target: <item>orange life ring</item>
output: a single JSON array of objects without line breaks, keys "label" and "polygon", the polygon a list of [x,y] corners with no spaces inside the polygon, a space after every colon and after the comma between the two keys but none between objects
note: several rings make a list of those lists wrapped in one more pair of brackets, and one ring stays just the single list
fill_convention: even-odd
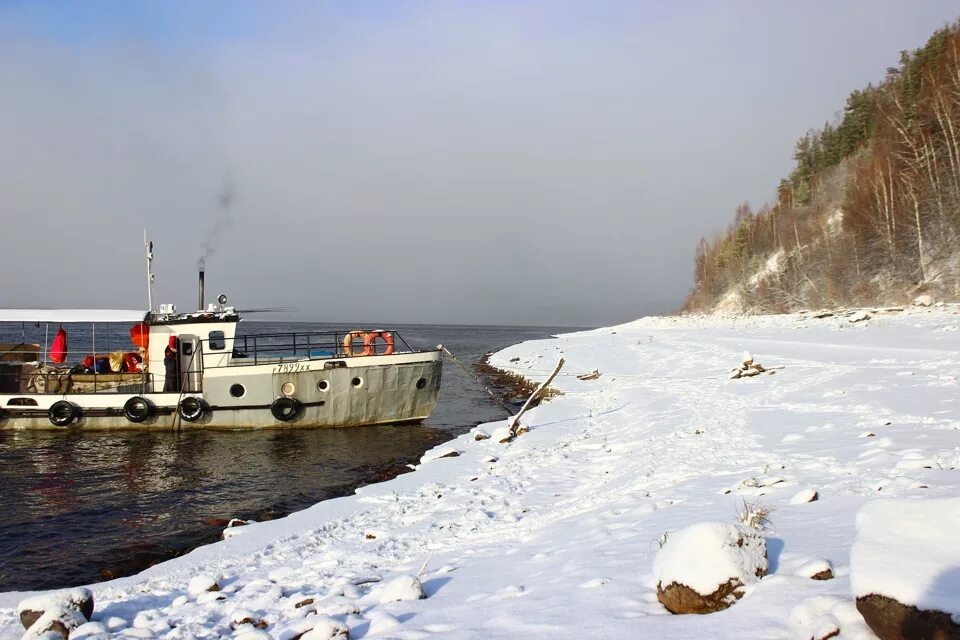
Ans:
[{"label": "orange life ring", "polygon": [[[390,332],[382,330],[377,330],[368,333],[364,339],[364,355],[389,355],[393,354],[395,349],[394,338]],[[385,351],[381,354],[376,353],[375,341],[379,338],[383,339],[386,345]]]},{"label": "orange life ring", "polygon": [[[366,345],[366,339],[367,335],[366,332],[358,330],[354,330],[347,333],[342,342],[342,345],[346,356],[349,357],[359,355],[368,355]],[[365,346],[363,353],[354,353],[351,348],[351,345],[354,339],[358,339],[364,342]]]}]

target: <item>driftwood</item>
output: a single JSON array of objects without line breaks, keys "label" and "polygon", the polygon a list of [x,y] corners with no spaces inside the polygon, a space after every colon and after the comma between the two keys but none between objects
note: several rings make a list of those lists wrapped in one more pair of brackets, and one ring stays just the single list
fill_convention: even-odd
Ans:
[{"label": "driftwood", "polygon": [[526,401],[517,415],[511,419],[509,424],[510,434],[508,441],[529,430],[520,424],[520,419],[524,414],[555,378],[564,364],[565,360],[560,357],[555,368],[548,378],[540,385]]},{"label": "driftwood", "polygon": [[591,371],[587,373],[578,375],[576,376],[578,380],[586,381],[593,380],[599,378],[601,374],[599,370],[595,368]]},{"label": "driftwood", "polygon": [[767,368],[755,361],[752,355],[748,352],[744,352],[743,356],[743,360],[741,365],[731,370],[729,376],[730,379],[737,379],[745,377],[752,377],[767,372],[773,374],[775,369],[781,369],[785,367],[781,366]]}]

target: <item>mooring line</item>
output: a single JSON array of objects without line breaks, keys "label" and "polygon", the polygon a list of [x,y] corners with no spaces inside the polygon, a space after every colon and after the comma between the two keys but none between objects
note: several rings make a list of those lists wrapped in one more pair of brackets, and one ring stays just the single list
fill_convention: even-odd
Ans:
[{"label": "mooring line", "polygon": [[445,354],[449,357],[469,376],[492,398],[496,404],[502,408],[511,418],[515,412],[508,407],[472,372],[448,349],[444,346],[439,346]]}]

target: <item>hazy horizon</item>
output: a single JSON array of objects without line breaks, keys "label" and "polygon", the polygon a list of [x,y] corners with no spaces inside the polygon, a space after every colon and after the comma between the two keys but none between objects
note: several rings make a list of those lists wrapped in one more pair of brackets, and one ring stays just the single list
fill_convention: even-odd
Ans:
[{"label": "hazy horizon", "polygon": [[138,2],[0,2],[0,211],[3,221],[1,307],[146,307],[142,229],[155,240],[155,302],[174,302],[182,312],[196,306],[196,265],[206,261],[208,301],[225,292],[238,308],[287,307],[294,312],[255,320],[334,321],[352,317],[387,323],[591,327],[677,309],[691,287],[696,241],[728,226],[740,201],[760,207],[791,168],[793,143],[806,131],[835,118],[850,91],[880,81],[903,49],[914,49],[960,12],[951,2],[698,2],[493,3],[203,3],[184,5]]}]

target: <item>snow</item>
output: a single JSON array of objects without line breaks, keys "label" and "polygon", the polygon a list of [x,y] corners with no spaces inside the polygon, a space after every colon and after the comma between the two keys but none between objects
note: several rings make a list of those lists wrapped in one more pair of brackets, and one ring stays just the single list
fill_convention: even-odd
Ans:
[{"label": "snow", "polygon": [[796,505],[807,503],[817,500],[819,497],[818,492],[814,489],[808,488],[800,491],[793,495],[789,500],[789,504]]},{"label": "snow", "polygon": [[669,534],[653,563],[654,583],[665,587],[673,583],[686,585],[702,595],[709,595],[731,579],[739,580],[742,585],[758,581],[756,574],[758,568],[766,571],[767,565],[765,541],[762,534],[753,529],[728,523],[701,522]]},{"label": "snow", "polygon": [[[955,540],[938,537],[960,527],[937,529],[911,551],[903,547],[926,530],[906,526],[935,510],[941,523],[951,516],[941,500],[960,496],[960,355],[955,333],[941,329],[960,324],[957,305],[868,311],[869,322],[849,323],[850,315],[690,316],[655,318],[515,345],[492,356],[492,364],[542,383],[559,355],[567,362],[553,386],[564,392],[523,416],[529,431],[508,443],[499,442],[507,421],[486,424],[428,454],[415,471],[277,520],[246,525],[240,534],[153,567],[138,575],[91,586],[97,602],[93,618],[117,637],[168,639],[236,637],[275,640],[294,628],[312,631],[325,615],[349,629],[350,638],[738,638],[810,637],[836,626],[842,639],[873,638],[856,609],[853,594],[863,586],[889,589],[925,605],[957,600]],[[685,528],[705,521],[734,526],[745,502],[770,510],[765,531],[769,574],[748,586],[746,595],[724,612],[700,616],[669,616],[656,597],[654,563],[665,532],[667,550]],[[0,640],[23,635],[15,608],[29,593],[0,593]],[[727,380],[727,372],[746,350],[778,370],[745,380]],[[417,577],[427,598],[383,601],[382,591],[399,576]],[[221,591],[193,594],[189,585],[197,575],[218,580]],[[880,545],[884,560],[909,569],[898,578],[877,567]],[[811,580],[806,573],[825,564],[832,567],[833,580]],[[263,629],[234,621],[237,610],[250,612]],[[794,496],[816,490],[818,500],[793,504]],[[896,504],[896,517],[882,518],[871,513]],[[934,578],[928,564],[935,556],[944,574]],[[604,374],[594,381],[576,379],[595,368]],[[860,536],[850,561],[862,509]]]},{"label": "snow", "polygon": [[378,587],[375,592],[375,597],[381,604],[400,601],[418,600],[426,597],[421,582],[417,577],[410,575],[399,575]]},{"label": "snow", "polygon": [[193,577],[188,584],[187,589],[188,594],[195,597],[200,596],[206,593],[218,591],[219,587],[216,580],[212,577],[208,575],[203,574]]},{"label": "snow", "polygon": [[764,264],[749,278],[749,286],[755,286],[765,279],[776,274],[783,268],[782,264],[786,255],[784,249],[780,249],[768,256]]},{"label": "snow", "polygon": [[943,611],[960,618],[960,548],[957,544],[960,527],[960,498],[919,500],[903,499],[882,500],[869,503],[860,510],[856,517],[857,537],[851,553],[851,584],[854,595],[858,597],[873,594],[883,595],[923,610]]},{"label": "snow", "polygon": [[100,622],[86,622],[72,631],[69,636],[73,640],[78,640],[85,637],[108,633],[108,629],[106,625]]}]

